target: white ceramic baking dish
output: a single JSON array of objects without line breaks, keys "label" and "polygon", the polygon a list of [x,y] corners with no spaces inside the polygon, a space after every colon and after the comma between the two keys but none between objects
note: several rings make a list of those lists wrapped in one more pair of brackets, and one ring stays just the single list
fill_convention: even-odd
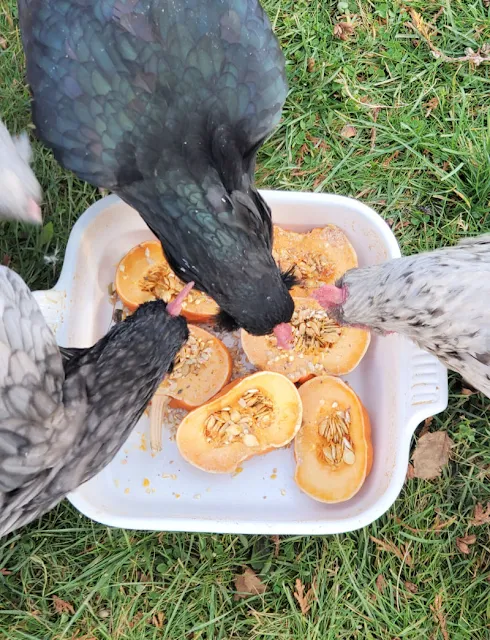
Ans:
[{"label": "white ceramic baking dish", "polygon": [[[346,378],[362,400],[371,417],[374,458],[372,472],[358,494],[344,504],[328,505],[317,502],[302,494],[293,481],[293,449],[287,448],[246,462],[241,473],[231,476],[205,474],[181,460],[170,430],[163,430],[163,452],[152,456],[145,444],[148,439],[148,417],[143,417],[114,460],[102,472],[67,497],[87,517],[108,525],[132,529],[267,534],[329,534],[350,531],[367,525],[385,513],[396,499],[405,480],[412,434],[419,423],[447,407],[447,373],[438,361],[396,334],[385,338],[373,337],[368,352],[356,370]],[[36,292],[36,298],[62,346],[89,347],[107,331],[111,323],[112,309],[108,295],[108,285],[113,281],[117,263],[125,253],[137,243],[153,237],[140,216],[115,196],[109,196],[97,202],[82,215],[71,232],[60,279],[53,290]],[[328,194],[264,191],[263,195],[272,208],[274,222],[292,230],[303,231],[332,222],[342,228],[357,251],[360,266],[374,264],[400,255],[399,247],[389,227],[372,209],[353,199]]]}]

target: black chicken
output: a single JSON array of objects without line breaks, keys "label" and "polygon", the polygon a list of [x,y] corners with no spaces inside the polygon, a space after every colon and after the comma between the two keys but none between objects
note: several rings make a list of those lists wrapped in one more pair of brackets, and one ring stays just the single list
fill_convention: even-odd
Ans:
[{"label": "black chicken", "polygon": [[187,290],[168,306],[162,301],[149,302],[143,305],[129,318],[115,326],[90,349],[59,349],[32,294],[21,278],[7,267],[0,267],[0,536],[28,523],[52,508],[68,493],[95,475],[113,458],[140,417],[189,335],[185,318],[177,317],[181,302]]},{"label": "black chicken", "polygon": [[476,238],[468,238],[451,247],[391,260],[382,264],[347,271],[335,286],[326,285],[312,294],[341,325],[365,327],[381,334],[395,332],[407,336],[424,349],[432,353],[448,368],[458,372],[474,387],[490,398],[490,233]]},{"label": "black chicken", "polygon": [[257,0],[19,0],[20,23],[27,62],[27,76],[33,96],[33,118],[39,137],[53,150],[58,162],[88,182],[113,191],[137,210],[161,242],[169,263],[183,281],[193,281],[220,305],[222,324],[229,329],[239,326],[256,336],[274,331],[282,343],[290,333],[289,322],[293,312],[290,274],[282,274],[271,256],[272,230],[270,210],[253,185],[256,153],[278,122],[287,92],[284,59],[267,17]]}]

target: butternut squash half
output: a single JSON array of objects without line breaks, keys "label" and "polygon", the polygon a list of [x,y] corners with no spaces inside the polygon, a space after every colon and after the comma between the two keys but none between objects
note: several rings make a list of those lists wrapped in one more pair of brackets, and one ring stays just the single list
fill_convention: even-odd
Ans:
[{"label": "butternut squash half", "polygon": [[320,287],[324,284],[333,284],[348,270],[358,266],[358,262],[356,252],[344,233],[339,227],[330,224],[322,228],[317,228],[305,233],[299,233],[284,230],[274,225],[273,255],[283,272],[292,269],[300,284],[291,288],[291,294],[297,297],[310,295],[312,291]]},{"label": "butternut squash half", "polygon": [[304,492],[315,500],[327,503],[335,503],[349,500],[359,491],[371,470],[373,457],[369,416],[354,391],[341,379],[330,376],[321,376],[313,379],[302,385],[299,391],[303,407],[303,417],[302,426],[295,440],[295,456],[296,462],[295,481]]},{"label": "butternut squash half", "polygon": [[314,376],[327,374],[344,375],[352,371],[362,359],[370,343],[370,332],[361,329],[339,326],[315,300],[310,298],[294,298],[295,310],[291,321],[293,338],[293,345],[291,350],[280,349],[274,336],[253,336],[242,330],[241,335],[242,348],[248,358],[258,369],[277,372],[287,376],[293,382],[302,382]]},{"label": "butternut squash half", "polygon": [[[182,290],[185,285],[172,271],[163,253],[160,241],[146,241],[134,247],[122,258],[116,270],[115,287],[118,295],[122,302],[130,311],[134,311],[138,306],[150,300],[159,299],[169,302]],[[218,305],[207,295],[194,289],[188,295],[182,306],[182,315],[186,317],[188,321],[198,323],[211,322],[219,311]]]},{"label": "butternut squash half", "polygon": [[232,373],[233,363],[230,353],[224,344],[217,337],[205,330],[194,325],[189,325],[189,339],[176,356],[172,372],[163,381],[152,399],[150,406],[150,442],[152,450],[157,451],[161,449],[161,437],[162,425],[167,407],[180,408],[191,410],[207,402],[217,394],[229,381]]},{"label": "butternut squash half", "polygon": [[179,451],[184,459],[197,468],[212,473],[233,473],[240,463],[249,458],[286,445],[292,441],[301,426],[302,406],[297,389],[288,379],[278,373],[258,372],[233,383],[213,400],[189,413],[178,427],[176,440]]}]

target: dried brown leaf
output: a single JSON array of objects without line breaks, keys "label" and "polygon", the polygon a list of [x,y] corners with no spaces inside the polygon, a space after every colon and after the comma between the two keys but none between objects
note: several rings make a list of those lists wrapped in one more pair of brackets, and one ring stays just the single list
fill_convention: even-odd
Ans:
[{"label": "dried brown leaf", "polygon": [[490,523],[490,502],[488,502],[485,510],[480,502],[475,507],[474,518],[470,522],[470,526],[479,526]]},{"label": "dried brown leaf", "polygon": [[340,22],[335,24],[333,32],[334,37],[338,38],[344,41],[348,40],[351,35],[353,35],[355,29],[353,24],[348,22]]},{"label": "dried brown leaf", "polygon": [[12,574],[12,572],[5,568],[0,568],[0,575],[7,576]]},{"label": "dried brown leaf", "polygon": [[386,168],[388,167],[390,163],[400,155],[400,151],[398,150],[393,153],[393,154],[383,161],[383,167]]},{"label": "dried brown leaf", "polygon": [[377,545],[379,550],[385,551],[393,554],[397,556],[400,560],[408,565],[408,566],[412,566],[412,560],[411,556],[405,547],[405,552],[395,546],[393,543],[384,541],[376,538],[374,536],[370,536],[371,540]]},{"label": "dried brown leaf", "polygon": [[165,618],[165,615],[161,612],[156,613],[158,614],[153,615],[152,620],[152,624],[156,627],[161,629],[163,626]]},{"label": "dried brown leaf", "polygon": [[406,479],[409,480],[413,479],[415,477],[414,472],[414,468],[412,464],[410,463],[409,462],[407,470]]},{"label": "dried brown leaf", "polygon": [[0,36],[0,48],[1,48],[5,50],[7,47],[7,41],[4,37]]},{"label": "dried brown leaf", "polygon": [[434,614],[436,620],[439,624],[444,640],[449,640],[449,637],[446,626],[446,620],[443,612],[442,599],[442,594],[438,594],[434,600],[434,605],[430,605],[431,610]]},{"label": "dried brown leaf", "polygon": [[465,387],[463,387],[461,391],[461,394],[465,396],[471,396],[480,392],[474,389],[470,389]]},{"label": "dried brown leaf", "polygon": [[256,595],[264,593],[266,591],[266,587],[253,570],[247,567],[242,574],[237,574],[234,579],[235,587],[236,589],[235,600],[242,598],[246,598],[251,595]]},{"label": "dried brown leaf", "polygon": [[307,62],[307,69],[309,73],[312,73],[314,71],[316,62],[314,58],[310,57]]},{"label": "dried brown leaf", "polygon": [[354,126],[350,125],[345,125],[342,129],[340,133],[340,135],[344,138],[351,138],[357,135],[357,130]]},{"label": "dried brown leaf", "polygon": [[443,468],[448,462],[451,448],[453,443],[445,431],[437,431],[439,432],[428,433],[419,438],[418,442],[412,457],[414,469],[414,477],[427,480],[436,478],[440,476]]},{"label": "dried brown leaf", "polygon": [[405,586],[408,591],[414,594],[418,592],[418,587],[414,583],[407,581],[404,582]]},{"label": "dried brown leaf", "polygon": [[458,548],[462,553],[466,555],[470,553],[470,546],[476,542],[476,535],[472,534],[473,535],[469,535],[462,537],[458,537],[456,540],[456,544]]},{"label": "dried brown leaf", "polygon": [[386,581],[383,575],[379,574],[376,579],[376,586],[377,590],[382,594],[386,586]]},{"label": "dried brown leaf", "polygon": [[280,550],[280,536],[278,535],[274,535],[273,534],[272,539],[274,543],[274,557],[278,558]]},{"label": "dried brown leaf", "polygon": [[437,108],[439,104],[439,99],[436,97],[432,97],[428,102],[426,106],[427,110],[425,116],[427,118],[433,110]]},{"label": "dried brown leaf", "polygon": [[311,607],[312,602],[316,599],[315,588],[314,581],[311,586],[305,594],[305,588],[301,580],[297,577],[295,584],[294,598],[297,600],[303,615],[307,614]]},{"label": "dried brown leaf", "polygon": [[66,613],[70,613],[73,615],[75,612],[73,606],[69,602],[65,601],[54,594],[52,598],[55,610],[58,614]]}]

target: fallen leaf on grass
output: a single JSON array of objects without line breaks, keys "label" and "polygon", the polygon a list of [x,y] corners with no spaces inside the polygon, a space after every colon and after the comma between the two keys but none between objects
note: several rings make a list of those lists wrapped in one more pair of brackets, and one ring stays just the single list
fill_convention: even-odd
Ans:
[{"label": "fallen leaf on grass", "polygon": [[298,601],[302,614],[306,615],[310,609],[312,603],[316,598],[314,580],[311,586],[305,594],[305,588],[301,580],[298,577],[296,580],[295,587],[294,598]]},{"label": "fallen leaf on grass", "polygon": [[316,63],[315,59],[311,57],[311,58],[308,59],[307,64],[307,69],[309,73],[312,73],[314,71],[315,67],[315,63]]},{"label": "fallen leaf on grass", "polygon": [[430,605],[431,610],[434,614],[436,620],[439,624],[444,640],[449,640],[449,637],[446,626],[446,620],[443,612],[442,601],[442,595],[438,594],[435,598],[434,605]]},{"label": "fallen leaf on grass", "polygon": [[357,131],[355,127],[351,125],[345,125],[340,132],[340,135],[344,138],[351,138],[357,135]]},{"label": "fallen leaf on grass", "polygon": [[382,164],[384,168],[387,168],[392,161],[393,160],[397,158],[400,154],[400,152],[401,151],[397,150],[390,156],[386,159],[384,160]]},{"label": "fallen leaf on grass", "polygon": [[274,535],[273,534],[272,539],[274,543],[274,556],[276,559],[279,555],[280,549],[280,536],[278,535]]},{"label": "fallen leaf on grass", "polygon": [[439,432],[428,433],[419,438],[418,442],[412,457],[414,469],[414,477],[427,480],[436,478],[440,476],[443,468],[449,461],[450,450],[453,444],[446,432],[438,431]]},{"label": "fallen leaf on grass", "polygon": [[470,545],[473,545],[476,541],[476,535],[472,534],[473,535],[468,535],[464,537],[458,537],[456,540],[456,544],[458,548],[462,553],[466,555],[470,553]]},{"label": "fallen leaf on grass", "polygon": [[490,502],[488,502],[485,511],[481,503],[478,503],[475,508],[474,517],[470,522],[470,526],[479,526],[490,523]]},{"label": "fallen leaf on grass", "polygon": [[66,613],[70,613],[73,615],[75,612],[73,606],[69,602],[65,601],[57,596],[53,594],[53,602],[55,609],[58,614]]},{"label": "fallen leaf on grass", "polygon": [[237,600],[241,598],[246,598],[250,595],[256,595],[264,593],[266,591],[266,587],[253,570],[247,567],[243,573],[235,576],[234,580],[236,592],[234,599]]},{"label": "fallen leaf on grass", "polygon": [[5,568],[1,568],[0,570],[0,574],[4,576],[7,576],[12,574],[12,572]]},{"label": "fallen leaf on grass", "polygon": [[334,37],[338,38],[344,41],[348,40],[351,35],[353,35],[355,29],[353,23],[344,22],[340,22],[334,25],[333,33]]},{"label": "fallen leaf on grass", "polygon": [[405,547],[405,552],[395,546],[393,543],[384,541],[376,538],[374,536],[370,536],[370,539],[377,544],[379,550],[385,551],[391,553],[395,555],[403,562],[405,562],[408,566],[412,566],[412,560],[411,556]]},{"label": "fallen leaf on grass", "polygon": [[427,107],[427,111],[426,112],[425,117],[428,118],[432,111],[438,107],[439,103],[439,98],[435,97],[429,100],[426,106]]},{"label": "fallen leaf on grass", "polygon": [[156,613],[158,614],[153,615],[152,619],[152,623],[155,627],[159,628],[163,628],[163,624],[165,619],[165,615],[161,612]]},{"label": "fallen leaf on grass", "polygon": [[470,389],[465,387],[463,387],[461,391],[461,394],[465,396],[471,396],[480,392],[474,389]]},{"label": "fallen leaf on grass", "polygon": [[383,575],[379,574],[376,579],[376,586],[377,590],[382,594],[386,586],[386,581]]},{"label": "fallen leaf on grass", "polygon": [[406,588],[410,593],[414,594],[418,592],[418,587],[414,583],[407,581],[404,582]]}]

